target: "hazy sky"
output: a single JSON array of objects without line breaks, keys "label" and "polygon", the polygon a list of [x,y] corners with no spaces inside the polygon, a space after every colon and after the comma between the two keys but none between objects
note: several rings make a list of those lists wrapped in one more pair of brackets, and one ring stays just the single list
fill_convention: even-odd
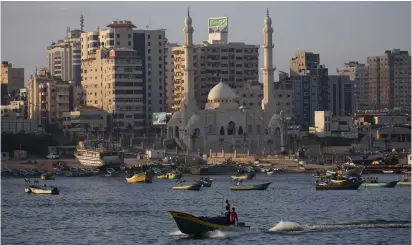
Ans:
[{"label": "hazy sky", "polygon": [[[386,49],[398,48],[411,52],[411,2],[192,2],[98,2],[1,2],[1,59],[11,62],[14,67],[25,67],[26,80],[34,71],[36,66],[43,67],[47,65],[46,48],[51,42],[65,37],[66,27],[80,28],[80,14],[84,14],[85,24],[84,31],[94,31],[98,26],[102,29],[113,20],[130,20],[139,28],[144,28],[150,24],[152,28],[164,28],[170,42],[183,42],[183,22],[189,6],[193,20],[195,44],[207,39],[207,17],[229,16],[229,40],[233,42],[242,42],[261,45],[263,41],[263,21],[266,14],[266,8],[269,8],[275,31],[274,36],[275,49],[274,54],[274,64],[281,70],[289,72],[289,62],[297,49],[320,53],[321,63],[328,67],[331,74],[335,74],[337,68],[342,66],[344,62],[354,60],[366,63],[367,56],[382,55]],[[264,57],[260,49],[260,61]]]}]

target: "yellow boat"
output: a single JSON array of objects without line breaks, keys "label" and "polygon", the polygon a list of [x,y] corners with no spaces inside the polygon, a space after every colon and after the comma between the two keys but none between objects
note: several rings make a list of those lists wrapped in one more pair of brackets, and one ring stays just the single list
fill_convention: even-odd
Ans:
[{"label": "yellow boat", "polygon": [[153,175],[153,173],[151,172],[142,172],[140,173],[135,173],[132,177],[128,178],[126,177],[127,184],[128,183],[152,183]]},{"label": "yellow boat", "polygon": [[25,187],[25,191],[26,193],[39,194],[45,194],[58,195],[59,193],[59,191],[57,187],[43,187],[35,185],[33,185]]},{"label": "yellow boat", "polygon": [[402,182],[398,182],[397,185],[411,185],[412,183],[411,181],[400,181]]},{"label": "yellow boat", "polygon": [[348,180],[345,179],[341,180],[343,179],[339,180],[331,179],[332,182],[337,183],[342,183]]},{"label": "yellow boat", "polygon": [[182,175],[180,174],[172,173],[168,173],[166,174],[158,175],[157,178],[160,179],[175,179],[180,176]]}]

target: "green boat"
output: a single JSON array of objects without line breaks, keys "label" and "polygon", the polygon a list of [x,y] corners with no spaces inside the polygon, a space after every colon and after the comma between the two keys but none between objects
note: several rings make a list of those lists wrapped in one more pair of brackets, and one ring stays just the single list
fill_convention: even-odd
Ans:
[{"label": "green boat", "polygon": [[239,222],[238,225],[228,225],[228,218],[224,216],[210,217],[206,217],[204,216],[198,217],[185,213],[173,211],[168,211],[169,216],[173,217],[180,231],[185,234],[198,237],[204,235],[205,233],[218,230],[223,231],[228,231],[232,232],[241,231],[246,231],[250,230],[250,226],[246,226],[243,222]]}]

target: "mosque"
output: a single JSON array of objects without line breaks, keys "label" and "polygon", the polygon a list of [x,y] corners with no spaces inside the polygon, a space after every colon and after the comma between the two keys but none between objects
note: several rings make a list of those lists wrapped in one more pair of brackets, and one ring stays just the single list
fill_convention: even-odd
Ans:
[{"label": "mosque", "polygon": [[181,105],[181,110],[174,113],[167,124],[166,146],[172,141],[183,150],[190,152],[209,153],[210,151],[217,152],[226,151],[224,152],[251,153],[274,152],[275,149],[287,150],[285,145],[285,118],[283,112],[275,115],[276,107],[273,92],[275,67],[273,65],[273,46],[272,37],[273,33],[272,22],[268,10],[264,22],[264,44],[263,91],[263,96],[261,108],[252,109],[244,106],[239,106],[237,95],[232,88],[222,81],[210,90],[206,105],[204,110],[197,107],[194,92],[193,45],[193,34],[192,19],[188,10],[184,23],[185,42],[183,46],[185,50],[184,91],[184,98]]}]

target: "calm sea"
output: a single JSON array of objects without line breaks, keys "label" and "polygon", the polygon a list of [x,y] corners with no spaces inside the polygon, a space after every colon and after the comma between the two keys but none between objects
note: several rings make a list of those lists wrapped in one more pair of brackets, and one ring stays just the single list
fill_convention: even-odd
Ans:
[{"label": "calm sea", "polygon": [[[275,176],[260,175],[249,183],[274,182],[267,191],[229,192],[230,176],[210,176],[215,180],[210,188],[205,188],[200,191],[175,191],[171,189],[173,180],[155,180],[153,184],[127,184],[123,177],[110,178],[104,177],[71,178],[61,177],[51,181],[40,181],[60,187],[61,194],[57,196],[38,196],[24,193],[24,179],[1,179],[1,244],[194,244],[263,244],[304,244],[308,245],[331,244],[386,244],[407,245],[411,244],[411,187],[398,187],[391,189],[362,189],[355,191],[315,191],[314,181],[309,174],[283,174]],[[222,209],[223,196],[228,199],[237,210],[239,219],[252,227],[250,232],[242,233],[232,233],[214,232],[201,239],[190,238],[180,233],[173,219],[167,216],[167,210],[181,211],[197,215],[218,215]],[[296,222],[304,231],[287,232],[268,231],[282,221]],[[398,175],[378,175],[381,181],[398,179]],[[185,180],[190,181],[199,177],[189,176]]]}]

